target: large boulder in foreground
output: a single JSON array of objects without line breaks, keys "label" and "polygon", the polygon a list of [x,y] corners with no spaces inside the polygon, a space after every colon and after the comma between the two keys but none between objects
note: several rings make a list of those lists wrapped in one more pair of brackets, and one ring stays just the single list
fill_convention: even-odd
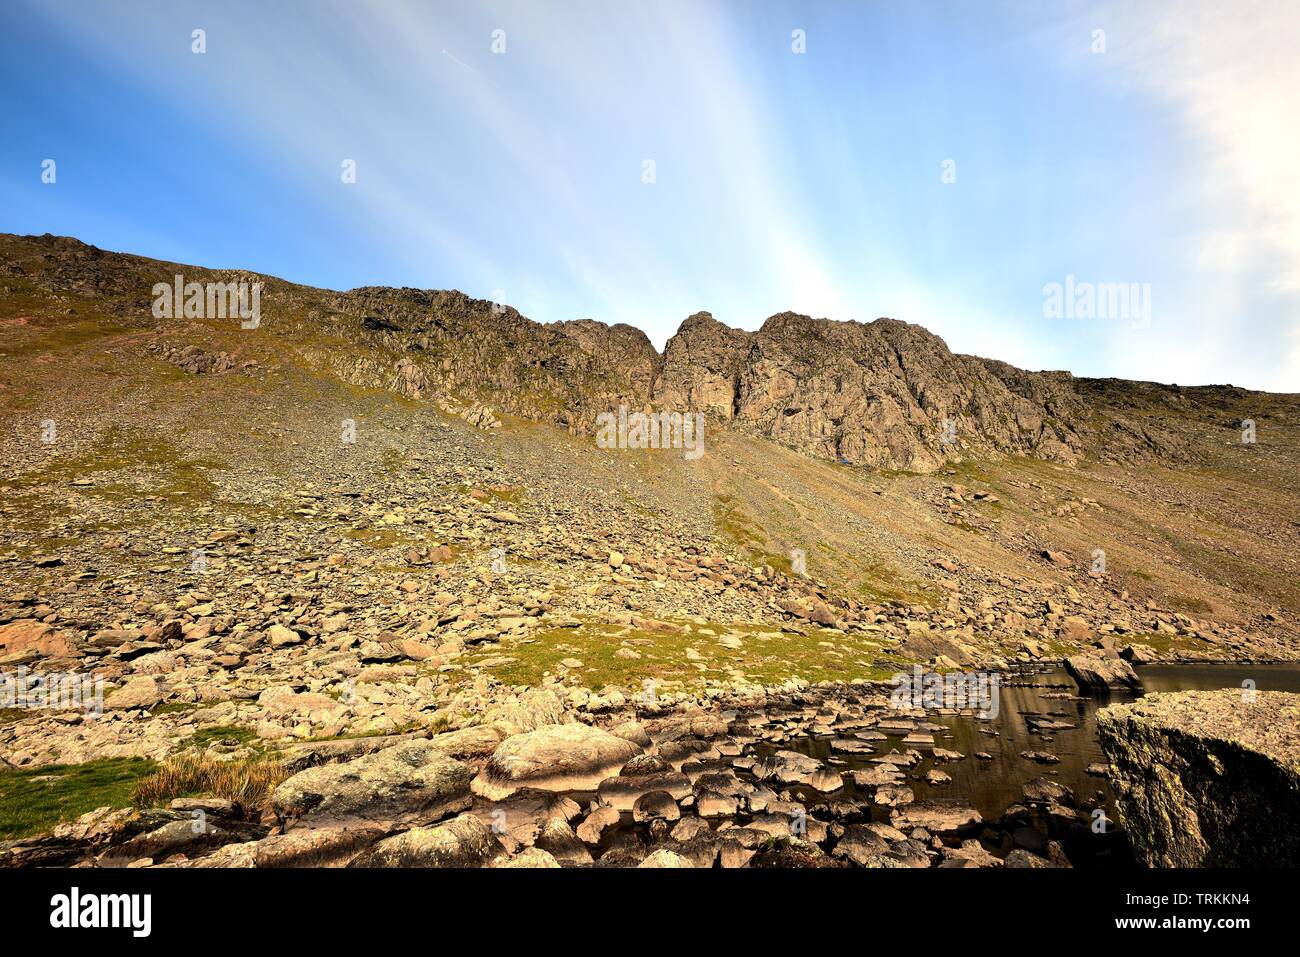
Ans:
[{"label": "large boulder in foreground", "polygon": [[1078,684],[1082,692],[1086,694],[1092,692],[1105,693],[1113,689],[1141,690],[1142,686],[1140,679],[1130,664],[1122,658],[1101,656],[1089,653],[1082,653],[1065,659],[1066,669]]},{"label": "large boulder in foreground", "polygon": [[405,742],[342,764],[323,765],[300,772],[281,783],[272,794],[272,808],[287,823],[362,820],[398,820],[417,817],[422,821],[435,820],[470,807],[470,767],[446,755],[436,739]]},{"label": "large boulder in foreground", "polygon": [[1099,739],[1110,766],[1120,816],[1138,861],[1151,867],[1292,867],[1300,858],[1300,694],[1227,690],[1151,694],[1133,703],[1109,706],[1098,713]]},{"label": "large boulder in foreground", "polygon": [[473,792],[491,800],[501,800],[523,787],[555,791],[595,789],[605,778],[615,773],[641,750],[636,744],[597,728],[578,723],[547,726],[508,738],[499,746],[483,771],[473,782]]},{"label": "large boulder in foreground", "polygon": [[552,690],[534,688],[515,699],[490,711],[484,722],[496,725],[508,735],[524,733],[550,725],[564,723],[566,717],[563,703]]}]

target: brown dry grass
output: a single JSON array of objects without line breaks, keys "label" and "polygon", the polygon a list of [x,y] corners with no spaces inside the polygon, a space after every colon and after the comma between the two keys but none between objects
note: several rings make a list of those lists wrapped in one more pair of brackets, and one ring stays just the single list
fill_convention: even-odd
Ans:
[{"label": "brown dry grass", "polygon": [[276,786],[288,777],[288,772],[280,761],[271,758],[255,757],[225,761],[215,760],[205,755],[189,753],[168,759],[159,770],[138,782],[132,794],[132,803],[138,807],[156,806],[181,796],[211,795],[234,802],[245,810],[261,809]]}]

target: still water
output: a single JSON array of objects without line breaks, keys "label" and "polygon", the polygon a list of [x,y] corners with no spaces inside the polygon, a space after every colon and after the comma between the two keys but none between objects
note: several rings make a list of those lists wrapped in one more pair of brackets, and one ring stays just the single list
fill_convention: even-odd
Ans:
[{"label": "still water", "polygon": [[[915,786],[918,799],[958,795],[966,798],[988,819],[1019,799],[1024,784],[1045,774],[1072,789],[1079,798],[1098,793],[1109,803],[1110,795],[1104,778],[1086,773],[1089,766],[1104,763],[1096,732],[1096,713],[1102,706],[1135,698],[1134,694],[1112,694],[1110,698],[1078,697],[1076,684],[1063,669],[1052,668],[1036,675],[1026,675],[1006,681],[1001,689],[999,715],[988,723],[952,716],[935,721],[948,727],[951,737],[940,745],[970,755],[980,751],[994,755],[994,761],[964,759],[941,766],[953,779],[952,785],[935,789],[919,781]],[[1241,688],[1245,679],[1255,680],[1258,690],[1300,691],[1300,665],[1179,664],[1146,666],[1138,669],[1146,692]],[[1020,757],[1023,751],[1046,751],[1059,757],[1061,763],[1045,765]],[[1073,724],[1074,728],[1036,732],[1030,722],[1039,718]]]},{"label": "still water", "polygon": [[[1104,760],[1096,733],[1096,711],[1108,704],[1132,700],[1139,695],[1113,692],[1108,698],[1081,697],[1073,680],[1062,668],[1046,666],[1002,677],[997,716],[985,721],[953,714],[930,714],[936,747],[963,753],[964,759],[939,763],[922,747],[923,761],[907,773],[917,801],[955,801],[976,808],[988,823],[997,820],[1010,807],[1021,801],[1024,785],[1042,776],[1069,787],[1082,807],[1103,807],[1114,817],[1113,797],[1105,778],[1097,773]],[[1245,680],[1254,680],[1256,689],[1300,692],[1300,664],[1160,664],[1138,668],[1146,692],[1242,688]],[[871,767],[870,759],[893,749],[906,751],[901,734],[878,742],[875,755],[848,755],[831,750],[831,737],[806,735],[781,745],[817,757],[841,771]],[[932,786],[924,780],[925,772],[936,767],[951,777],[951,784]],[[1057,763],[1042,763],[1022,756],[1023,751],[1056,755]],[[802,795],[812,804],[822,799],[813,791]]]}]

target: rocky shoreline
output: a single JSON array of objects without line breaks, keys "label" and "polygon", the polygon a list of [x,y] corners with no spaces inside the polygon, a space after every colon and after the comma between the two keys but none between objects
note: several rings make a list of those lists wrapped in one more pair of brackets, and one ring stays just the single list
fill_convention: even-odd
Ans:
[{"label": "rocky shoreline", "polygon": [[[885,685],[808,687],[792,694],[717,700],[710,708],[611,709],[601,716],[570,711],[550,690],[528,691],[482,724],[434,735],[297,745],[292,765],[299,769],[273,789],[269,806],[252,820],[229,801],[179,798],[165,808],[95,811],[43,838],[6,843],[0,862],[11,866],[53,865],[132,866],[679,866],[1070,867],[1069,851],[1096,843],[1089,830],[1095,798],[1080,799],[1046,775],[1032,782],[1000,819],[988,821],[961,800],[916,801],[909,781],[925,755],[933,783],[949,762],[992,759],[942,748],[944,728],[924,712],[891,709]],[[809,734],[828,736],[836,753],[862,757],[864,768],[849,770],[789,749],[790,742]],[[1123,838],[1118,831],[1104,837],[1110,856],[1123,857]],[[190,826],[201,812],[204,828]]]}]

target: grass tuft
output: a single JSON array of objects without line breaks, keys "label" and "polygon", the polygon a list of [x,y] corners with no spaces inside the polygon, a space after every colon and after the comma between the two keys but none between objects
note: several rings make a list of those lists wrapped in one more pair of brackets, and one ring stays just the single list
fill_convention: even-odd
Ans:
[{"label": "grass tuft", "polygon": [[280,761],[263,757],[219,761],[202,754],[187,753],[169,759],[155,772],[137,783],[131,795],[132,803],[141,808],[164,804],[177,797],[198,796],[213,796],[234,802],[246,811],[261,809],[276,786],[288,777],[288,772]]}]

